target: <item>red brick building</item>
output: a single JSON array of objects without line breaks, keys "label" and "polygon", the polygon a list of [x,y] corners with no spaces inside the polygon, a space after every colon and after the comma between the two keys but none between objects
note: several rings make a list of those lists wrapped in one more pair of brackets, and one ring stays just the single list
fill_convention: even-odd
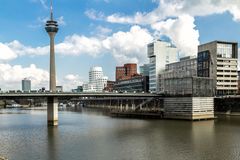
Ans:
[{"label": "red brick building", "polygon": [[137,70],[137,64],[133,63],[127,63],[129,64],[124,64],[124,66],[117,66],[116,69],[116,81],[120,80],[124,80],[129,79],[135,75],[138,75]]}]

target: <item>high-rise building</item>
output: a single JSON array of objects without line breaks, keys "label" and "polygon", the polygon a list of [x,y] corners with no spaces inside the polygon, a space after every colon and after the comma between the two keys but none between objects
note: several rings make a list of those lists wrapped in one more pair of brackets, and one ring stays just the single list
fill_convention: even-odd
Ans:
[{"label": "high-rise building", "polygon": [[124,64],[124,66],[117,66],[116,69],[116,81],[121,80],[123,80],[130,79],[132,76],[137,75],[137,64],[133,63],[127,63],[129,64]]},{"label": "high-rise building", "polygon": [[104,76],[103,73],[102,67],[91,67],[89,73],[89,83],[87,84],[83,84],[83,91],[86,92],[102,92],[105,87],[106,87],[107,83],[108,77]]},{"label": "high-rise building", "polygon": [[237,67],[238,61],[237,63],[238,53],[238,43],[236,42],[216,41],[215,41],[204,44],[198,46],[198,58],[197,75],[200,77],[209,77],[213,79],[213,83],[214,93],[216,95],[223,95],[236,94],[238,89],[237,74]]},{"label": "high-rise building", "polygon": [[102,67],[91,67],[89,73],[89,83],[95,83],[96,80],[103,77],[103,72]]},{"label": "high-rise building", "polygon": [[22,91],[31,91],[31,80],[30,79],[24,78],[22,81]]},{"label": "high-rise building", "polygon": [[154,93],[159,92],[160,88],[159,87],[159,74],[165,70],[165,65],[171,63],[176,62],[177,60],[177,48],[170,43],[159,40],[158,40],[154,42],[147,45],[148,49],[149,67],[149,91]]}]

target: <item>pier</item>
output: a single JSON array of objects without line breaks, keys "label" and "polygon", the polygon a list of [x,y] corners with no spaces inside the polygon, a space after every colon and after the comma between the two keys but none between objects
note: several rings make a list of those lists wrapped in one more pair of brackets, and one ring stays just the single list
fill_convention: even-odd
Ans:
[{"label": "pier", "polygon": [[112,116],[133,117],[139,117],[176,119],[197,120],[206,119],[210,119],[214,118],[214,112],[221,111],[227,112],[228,111],[234,112],[240,110],[238,109],[240,96],[216,97],[164,97],[160,95],[147,93],[67,93],[63,92],[57,93],[47,93],[41,92],[39,93],[0,93],[0,100],[3,102],[7,100],[30,99],[36,99],[45,98],[47,101],[48,123],[46,124],[53,126],[58,124],[58,101],[70,101],[80,105],[84,107],[104,109],[110,111]]}]

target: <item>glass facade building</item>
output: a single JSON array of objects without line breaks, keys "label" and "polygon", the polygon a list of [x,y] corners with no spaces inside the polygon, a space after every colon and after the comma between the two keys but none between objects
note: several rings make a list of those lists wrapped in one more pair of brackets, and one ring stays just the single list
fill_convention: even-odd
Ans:
[{"label": "glass facade building", "polygon": [[31,91],[31,80],[30,79],[24,78],[22,81],[22,91]]}]

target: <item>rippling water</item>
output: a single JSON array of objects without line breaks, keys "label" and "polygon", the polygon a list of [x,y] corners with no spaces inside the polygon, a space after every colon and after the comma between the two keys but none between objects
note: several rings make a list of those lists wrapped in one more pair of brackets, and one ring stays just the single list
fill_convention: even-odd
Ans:
[{"label": "rippling water", "polygon": [[140,120],[111,118],[100,114],[88,112],[73,112],[65,111],[59,112],[59,126],[47,128],[47,116],[46,111],[0,110],[0,155],[4,156],[12,160],[33,160],[37,159],[58,160],[143,160],[221,160],[240,159],[240,117],[222,117],[217,120],[193,122],[186,121],[164,120]]}]

